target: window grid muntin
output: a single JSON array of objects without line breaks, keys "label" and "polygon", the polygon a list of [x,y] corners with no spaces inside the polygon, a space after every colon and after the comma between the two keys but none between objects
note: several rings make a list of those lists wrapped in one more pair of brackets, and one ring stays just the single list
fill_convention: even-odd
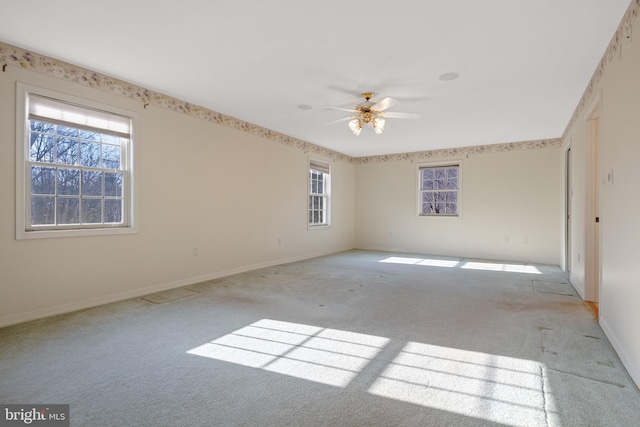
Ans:
[{"label": "window grid muntin", "polygon": [[[419,167],[420,189],[420,216],[460,216],[460,211],[459,189],[460,183],[460,166],[457,164],[449,164],[451,165]],[[440,213],[441,208],[445,209]]]},{"label": "window grid muntin", "polygon": [[[27,119],[27,141],[26,180],[27,189],[26,212],[27,222],[26,231],[53,229],[108,228],[128,226],[127,208],[128,169],[127,148],[130,140],[119,133],[101,129],[75,125],[53,120],[48,120],[39,117]],[[35,167],[49,168],[54,170],[54,193],[32,193],[32,169]],[[54,222],[45,224],[34,224],[33,201],[45,197],[53,197],[54,203],[52,207]],[[31,135],[51,135],[52,141],[50,161],[41,161],[33,160],[32,148],[34,140]],[[59,187],[59,170],[79,171],[78,194],[61,194]],[[76,140],[77,154],[74,161],[69,163],[61,162],[58,155],[58,141],[60,137]],[[98,172],[102,173],[101,184],[101,195],[85,195],[82,190],[83,184],[83,176],[85,172]],[[78,222],[63,223],[59,217],[59,207],[63,201],[68,203],[72,199],[78,201]],[[99,145],[99,166],[82,166],[82,143],[91,143]],[[90,200],[100,200],[100,222],[84,222],[83,199]],[[106,195],[106,174],[120,175],[119,194],[113,195]],[[104,153],[104,146],[116,148],[119,153],[117,161],[111,158],[111,165],[118,165],[114,168],[104,167],[106,163]],[[119,214],[119,221],[107,221],[107,206],[114,202],[118,202],[114,208]],[[34,130],[34,121],[49,126],[50,132],[46,132],[39,130]],[[77,136],[59,135],[59,127],[73,130]],[[90,134],[97,136],[98,140],[88,138]]]}]

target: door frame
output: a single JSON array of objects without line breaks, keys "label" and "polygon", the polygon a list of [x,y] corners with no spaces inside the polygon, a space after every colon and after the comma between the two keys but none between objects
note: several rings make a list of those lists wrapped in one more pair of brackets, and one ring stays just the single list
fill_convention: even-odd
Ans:
[{"label": "door frame", "polygon": [[565,198],[564,196],[565,208],[564,235],[565,242],[564,249],[565,248],[563,270],[569,274],[571,271],[572,241],[572,199],[573,195],[572,172],[571,144],[569,144],[565,151]]},{"label": "door frame", "polygon": [[598,303],[600,299],[601,268],[600,251],[600,178],[599,158],[601,106],[599,93],[593,102],[586,119],[586,180],[585,245],[585,300]]}]

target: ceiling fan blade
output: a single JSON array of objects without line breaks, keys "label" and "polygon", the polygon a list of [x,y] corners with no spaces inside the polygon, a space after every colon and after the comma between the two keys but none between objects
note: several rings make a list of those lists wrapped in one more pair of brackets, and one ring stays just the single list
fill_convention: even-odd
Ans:
[{"label": "ceiling fan blade", "polygon": [[387,97],[382,100],[371,107],[371,109],[382,111],[390,107],[399,103],[399,101],[398,100],[393,98]]},{"label": "ceiling fan blade", "polygon": [[414,113],[392,112],[385,112],[383,116],[385,118],[392,118],[413,119],[419,119],[422,115],[418,113]]},{"label": "ceiling fan blade", "polygon": [[349,109],[338,107],[330,106],[326,106],[323,108],[328,109],[333,109],[342,111],[346,111],[352,113],[356,113],[357,111],[353,109]]},{"label": "ceiling fan blade", "polygon": [[334,124],[345,121],[349,120],[353,118],[354,117],[351,116],[347,117],[339,119],[329,122],[325,123],[324,125],[326,126]]}]

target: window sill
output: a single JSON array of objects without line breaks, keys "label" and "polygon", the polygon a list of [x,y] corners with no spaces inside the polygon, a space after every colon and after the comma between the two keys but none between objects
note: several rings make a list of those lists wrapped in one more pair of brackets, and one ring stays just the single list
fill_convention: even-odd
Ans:
[{"label": "window sill", "polygon": [[320,224],[316,225],[308,225],[308,229],[309,231],[322,230],[330,229],[331,228],[330,224]]},{"label": "window sill", "polygon": [[78,229],[68,230],[41,230],[25,231],[21,230],[16,232],[16,240],[25,240],[49,238],[81,237],[88,236],[118,235],[131,234],[138,234],[138,229],[131,227],[115,227],[113,228]]}]

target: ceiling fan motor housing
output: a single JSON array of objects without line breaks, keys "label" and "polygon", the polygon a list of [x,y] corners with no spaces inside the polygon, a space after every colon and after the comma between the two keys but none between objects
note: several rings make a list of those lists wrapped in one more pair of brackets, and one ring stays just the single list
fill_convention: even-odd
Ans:
[{"label": "ceiling fan motor housing", "polygon": [[366,102],[360,103],[356,105],[356,109],[362,111],[371,111],[371,107],[376,104],[373,102],[368,101]]}]

